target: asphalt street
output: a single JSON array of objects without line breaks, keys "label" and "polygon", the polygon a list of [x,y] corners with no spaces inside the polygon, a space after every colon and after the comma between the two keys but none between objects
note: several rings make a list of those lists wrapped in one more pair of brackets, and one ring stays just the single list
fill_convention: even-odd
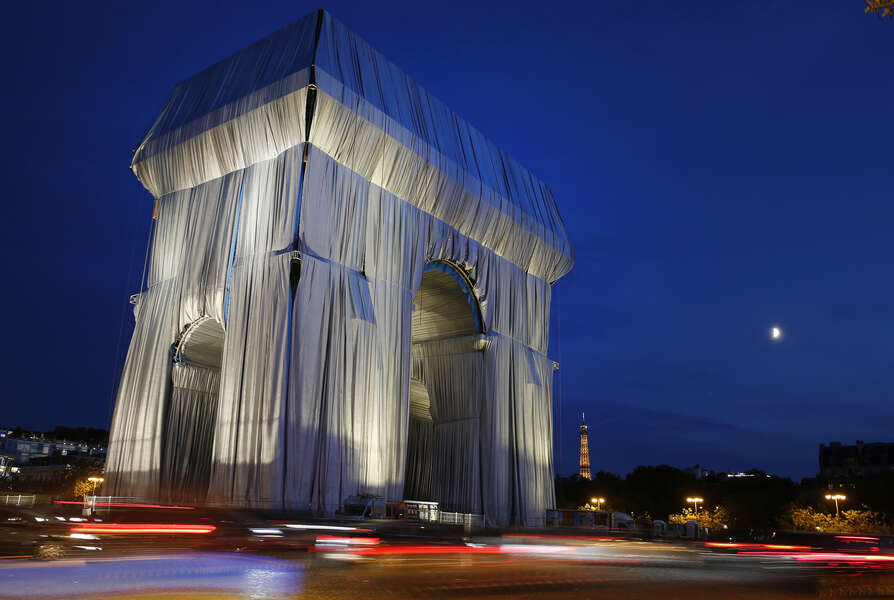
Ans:
[{"label": "asphalt street", "polygon": [[635,599],[711,599],[894,597],[894,573],[870,567],[852,568],[838,565],[802,566],[775,559],[720,557],[692,549],[657,544],[637,543],[612,545],[603,557],[590,560],[567,559],[561,556],[494,555],[392,556],[372,559],[316,558],[305,563],[304,597],[318,599],[378,598],[401,599],[473,597]]}]

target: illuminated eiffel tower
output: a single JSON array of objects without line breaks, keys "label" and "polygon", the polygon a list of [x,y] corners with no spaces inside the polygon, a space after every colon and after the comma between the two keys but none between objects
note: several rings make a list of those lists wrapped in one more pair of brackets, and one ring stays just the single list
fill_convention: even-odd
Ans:
[{"label": "illuminated eiffel tower", "polygon": [[579,473],[580,477],[585,478],[591,480],[590,461],[588,443],[588,429],[585,423],[585,416],[582,412],[582,422],[579,429],[580,437],[580,454]]}]

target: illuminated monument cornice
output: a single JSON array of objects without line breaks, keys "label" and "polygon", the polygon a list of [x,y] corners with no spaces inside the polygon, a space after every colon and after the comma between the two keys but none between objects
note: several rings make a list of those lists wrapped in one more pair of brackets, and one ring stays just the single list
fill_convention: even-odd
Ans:
[{"label": "illuminated monument cornice", "polygon": [[371,494],[391,499],[436,499],[448,510],[484,514],[490,523],[539,523],[554,502],[551,403],[552,362],[547,357],[550,286],[573,265],[573,252],[549,188],[323,10],[317,11],[175,86],[168,103],[133,156],[132,170],[156,199],[157,215],[147,287],[137,298],[135,326],[116,403],[107,465],[108,489],[113,494],[305,510],[332,515],[350,495]]}]

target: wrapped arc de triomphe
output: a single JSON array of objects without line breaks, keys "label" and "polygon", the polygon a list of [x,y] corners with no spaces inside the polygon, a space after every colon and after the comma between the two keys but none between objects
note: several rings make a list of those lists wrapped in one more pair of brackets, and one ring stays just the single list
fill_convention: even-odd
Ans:
[{"label": "wrapped arc de triomphe", "polygon": [[348,496],[370,494],[390,499],[438,500],[442,509],[484,514],[489,523],[537,524],[554,504],[551,393],[553,363],[547,356],[551,285],[571,269],[574,256],[550,189],[330,15],[319,10],[179,84],[134,156],[131,169],[156,199],[156,217],[146,287],[136,299],[136,321],[117,396],[106,468],[108,494],[335,513]]}]

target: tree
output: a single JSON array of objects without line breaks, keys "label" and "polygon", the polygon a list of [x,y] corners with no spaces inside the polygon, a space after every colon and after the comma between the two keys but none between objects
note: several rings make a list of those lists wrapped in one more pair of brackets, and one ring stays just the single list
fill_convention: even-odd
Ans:
[{"label": "tree", "polygon": [[82,427],[67,427],[58,425],[51,431],[46,433],[47,437],[75,442],[99,445],[107,445],[109,433],[107,430],[92,427],[88,428]]},{"label": "tree", "polygon": [[619,507],[623,508],[626,504],[623,499],[624,487],[624,481],[616,475],[603,471],[599,471],[594,475],[592,481],[575,475],[565,478],[556,479],[556,507],[563,509],[575,509],[589,502],[592,497],[604,497],[607,501],[603,508],[605,508],[610,504],[614,507]]},{"label": "tree", "polygon": [[866,0],[866,4],[865,13],[877,15],[880,18],[894,18],[894,0]]},{"label": "tree", "polygon": [[85,479],[80,479],[75,482],[73,488],[73,493],[75,497],[80,498],[86,498],[87,495],[90,494],[93,488],[93,483],[88,481]]},{"label": "tree", "polygon": [[883,514],[871,510],[864,506],[860,509],[842,510],[838,516],[818,511],[811,507],[803,507],[793,505],[783,517],[782,522],[785,527],[796,530],[853,533],[872,533],[881,534],[890,533],[892,529],[886,522]]},{"label": "tree", "polygon": [[727,512],[722,506],[718,506],[714,509],[706,508],[699,509],[698,514],[691,508],[684,508],[681,513],[673,514],[669,515],[669,521],[673,523],[685,524],[691,521],[697,522],[700,527],[707,528],[711,531],[720,530],[727,526],[730,520]]},{"label": "tree", "polygon": [[878,474],[867,477],[858,482],[854,489],[851,490],[851,496],[853,496],[857,503],[865,504],[875,510],[894,515],[894,472],[890,471],[885,471]]},{"label": "tree", "polygon": [[797,497],[797,488],[790,479],[767,475],[761,471],[752,470],[749,477],[734,477],[718,482],[714,489],[709,491],[729,513],[730,518],[729,527],[736,530],[757,529],[770,529],[776,526],[778,519]]},{"label": "tree", "polygon": [[885,534],[889,533],[893,530],[886,522],[883,514],[867,509],[865,506],[860,509],[853,509],[842,511],[840,518],[844,526],[843,531],[854,533],[874,533]]},{"label": "tree", "polygon": [[73,488],[73,493],[75,497],[81,498],[85,498],[89,495],[93,495],[95,491],[99,490],[102,484],[101,482],[97,483],[89,481],[88,477],[100,475],[96,473],[90,473],[90,474],[76,479]]},{"label": "tree", "polygon": [[782,523],[784,527],[795,530],[806,531],[833,531],[832,516],[815,510],[811,507],[806,507],[792,506],[788,512],[782,518]]},{"label": "tree", "polygon": [[625,478],[627,512],[648,513],[657,518],[662,519],[666,516],[677,511],[685,502],[685,498],[695,494],[704,495],[703,489],[704,485],[692,475],[668,465],[638,466]]}]

